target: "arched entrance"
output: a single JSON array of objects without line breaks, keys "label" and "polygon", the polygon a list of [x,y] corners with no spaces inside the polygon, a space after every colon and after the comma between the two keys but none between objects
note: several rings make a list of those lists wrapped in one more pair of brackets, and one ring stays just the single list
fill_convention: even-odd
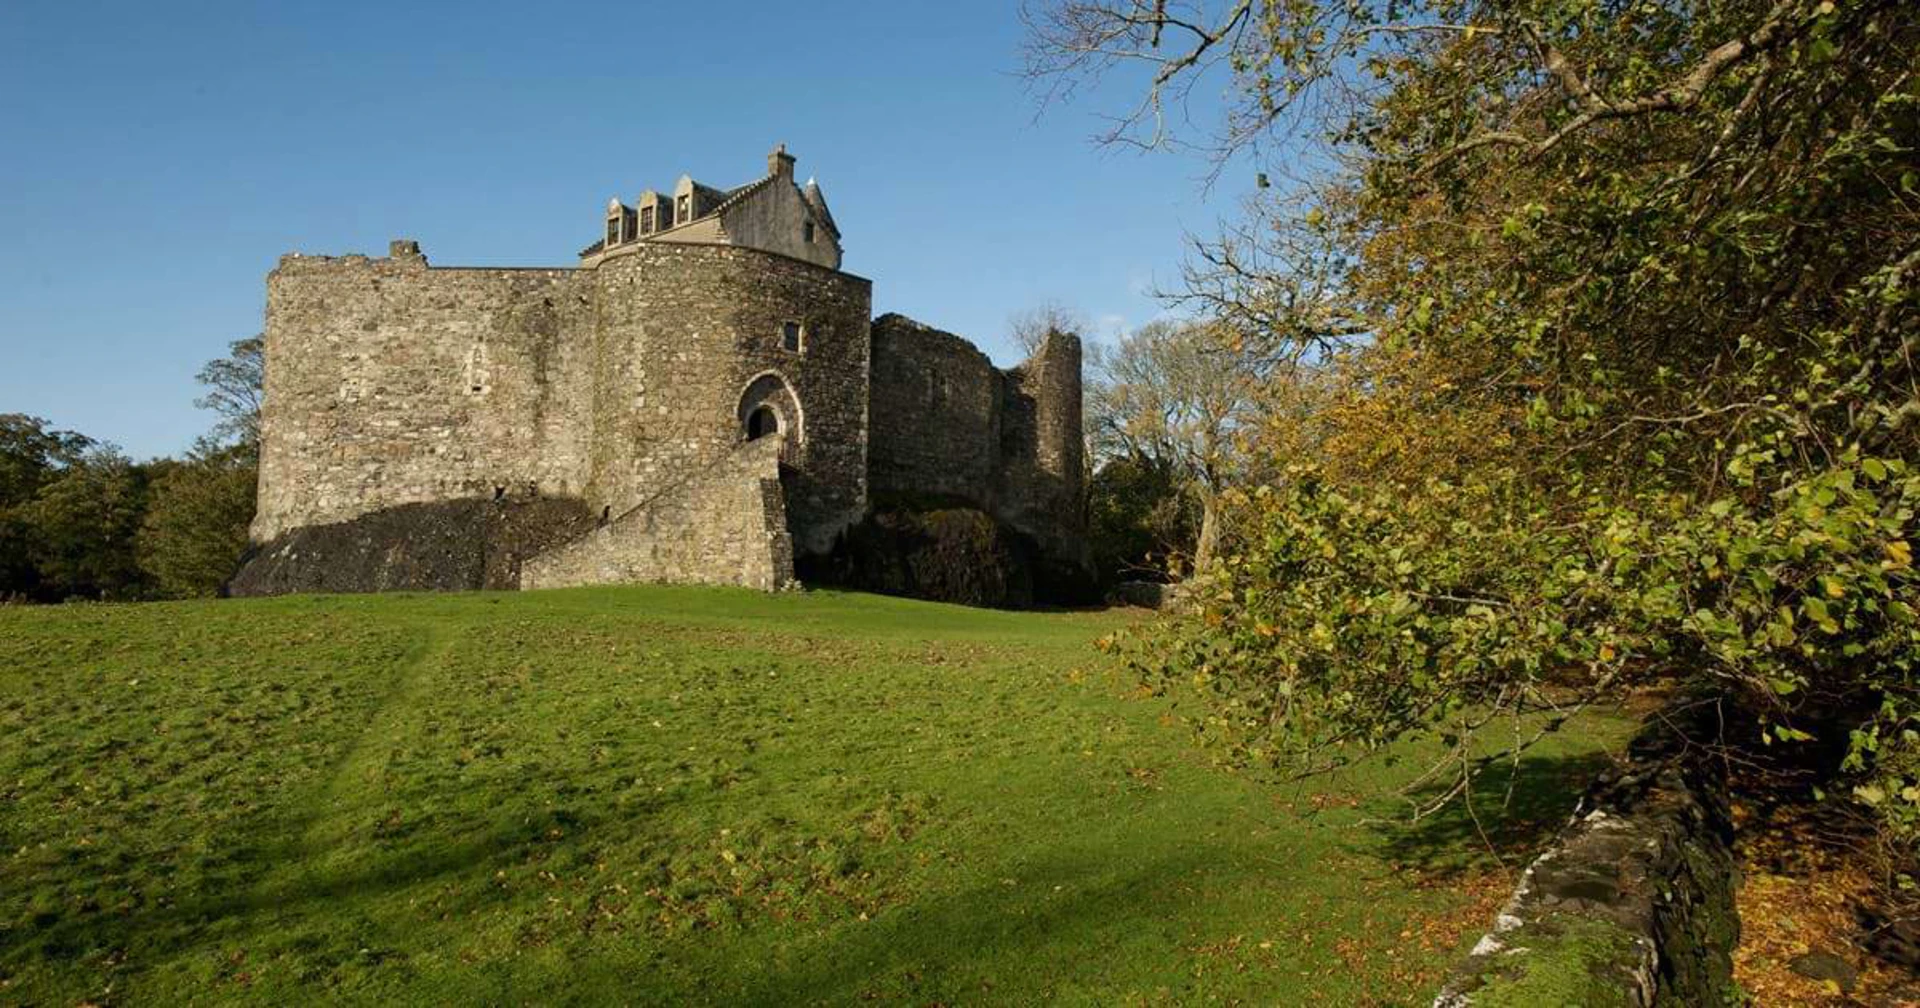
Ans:
[{"label": "arched entrance", "polygon": [[785,437],[782,456],[789,460],[796,458],[805,438],[804,417],[799,400],[783,376],[769,370],[751,380],[741,394],[737,410],[740,434],[743,440],[752,441],[777,434]]},{"label": "arched entrance", "polygon": [[748,417],[745,426],[745,436],[748,441],[758,440],[767,436],[780,433],[780,418],[771,406],[763,404],[754,408]]}]

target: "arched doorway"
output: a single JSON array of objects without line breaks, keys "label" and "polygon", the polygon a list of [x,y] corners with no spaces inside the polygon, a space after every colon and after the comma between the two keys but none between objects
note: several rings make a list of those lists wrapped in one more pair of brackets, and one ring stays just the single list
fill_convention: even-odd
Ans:
[{"label": "arched doorway", "polygon": [[757,376],[747,384],[740,397],[736,413],[742,440],[752,441],[776,434],[784,437],[782,456],[790,462],[796,459],[805,439],[804,414],[799,400],[783,376],[770,370]]},{"label": "arched doorway", "polygon": [[771,406],[762,404],[754,408],[747,418],[745,429],[745,436],[748,441],[755,441],[767,436],[780,433],[780,418]]}]

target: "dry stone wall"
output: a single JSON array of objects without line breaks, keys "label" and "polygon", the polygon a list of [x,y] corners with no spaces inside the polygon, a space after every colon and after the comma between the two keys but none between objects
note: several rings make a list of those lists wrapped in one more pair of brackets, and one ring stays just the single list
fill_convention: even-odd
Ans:
[{"label": "dry stone wall", "polygon": [[1555,843],[1526,870],[1512,897],[1434,1002],[1435,1008],[1573,1003],[1594,1008],[1707,1008],[1743,1004],[1732,977],[1732,954],[1740,932],[1733,896],[1739,879],[1731,851],[1732,829],[1725,765],[1708,746],[1719,739],[1718,707],[1710,702],[1691,702],[1657,717],[1632,740],[1625,764],[1596,781]]}]

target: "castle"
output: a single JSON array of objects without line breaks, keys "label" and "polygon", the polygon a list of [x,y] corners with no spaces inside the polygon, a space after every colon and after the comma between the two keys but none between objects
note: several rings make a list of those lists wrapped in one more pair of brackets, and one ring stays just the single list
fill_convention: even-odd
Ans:
[{"label": "castle", "polygon": [[841,536],[879,505],[966,506],[985,512],[1029,541],[1048,563],[1084,566],[1080,346],[1075,336],[1052,333],[1027,362],[1003,372],[967,341],[894,315],[871,319],[871,281],[842,271],[842,237],[818,185],[795,183],[795,159],[780,146],[769,155],[764,177],[725,191],[682,177],[672,191],[607,204],[601,235],[573,268],[468,268],[431,266],[414,241],[393,241],[387,258],[285,255],[267,279],[266,370],[254,555],[235,583],[237,592],[405,587],[540,587],[645,581],[780,587],[794,581],[797,561],[830,554]]}]

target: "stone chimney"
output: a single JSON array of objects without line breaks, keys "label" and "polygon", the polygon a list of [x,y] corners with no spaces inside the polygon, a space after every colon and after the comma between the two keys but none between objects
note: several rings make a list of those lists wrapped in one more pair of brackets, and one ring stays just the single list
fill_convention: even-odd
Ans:
[{"label": "stone chimney", "polygon": [[781,143],[768,155],[768,175],[779,178],[792,179],[796,158],[786,152],[785,144]]}]

